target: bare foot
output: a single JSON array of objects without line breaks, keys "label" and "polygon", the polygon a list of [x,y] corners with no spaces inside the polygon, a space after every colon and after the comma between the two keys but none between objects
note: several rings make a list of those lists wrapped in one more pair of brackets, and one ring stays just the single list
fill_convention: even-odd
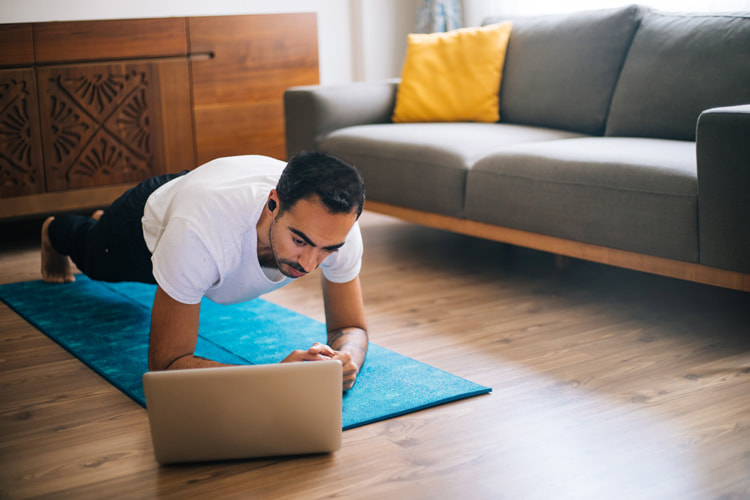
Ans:
[{"label": "bare foot", "polygon": [[55,217],[48,217],[45,221],[42,227],[41,238],[41,261],[42,265],[41,269],[43,281],[51,283],[58,283],[75,282],[72,263],[68,256],[60,254],[53,248],[49,239],[48,231],[49,225]]}]

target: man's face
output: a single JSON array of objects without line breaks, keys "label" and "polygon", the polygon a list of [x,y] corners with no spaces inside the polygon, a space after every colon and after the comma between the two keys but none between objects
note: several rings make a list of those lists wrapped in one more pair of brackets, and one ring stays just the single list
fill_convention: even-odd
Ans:
[{"label": "man's face", "polygon": [[350,230],[357,219],[356,212],[346,213],[330,213],[318,196],[300,200],[290,209],[283,212],[277,212],[270,226],[269,239],[276,265],[282,274],[291,278],[298,278],[315,270],[323,260],[342,247]]}]

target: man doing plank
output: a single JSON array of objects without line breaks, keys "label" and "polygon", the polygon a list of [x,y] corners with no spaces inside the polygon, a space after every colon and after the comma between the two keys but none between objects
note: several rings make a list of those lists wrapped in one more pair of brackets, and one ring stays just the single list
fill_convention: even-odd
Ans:
[{"label": "man doing plank", "polygon": [[221,304],[233,304],[253,299],[278,288],[321,267],[324,304],[327,329],[327,344],[317,343],[307,349],[294,350],[282,362],[334,359],[343,363],[344,390],[351,388],[366,357],[368,339],[359,276],[363,245],[357,221],[364,204],[364,184],[355,167],[324,153],[301,153],[288,163],[262,156],[240,156],[216,159],[191,171],[151,178],[126,192],[105,211],[91,217],[68,215],[47,218],[42,229],[42,274],[45,281],[61,283],[75,280],[71,261],[91,279],[107,281],[137,281],[159,285],[153,302],[149,351],[149,368],[155,370],[220,366],[218,362],[193,355],[198,335],[200,301],[204,297]]}]

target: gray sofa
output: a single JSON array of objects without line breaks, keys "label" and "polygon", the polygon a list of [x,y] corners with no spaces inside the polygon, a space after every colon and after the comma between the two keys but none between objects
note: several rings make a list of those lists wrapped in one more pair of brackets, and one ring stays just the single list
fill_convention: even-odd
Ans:
[{"label": "gray sofa", "polygon": [[500,121],[496,123],[391,123],[399,80],[332,86],[295,87],[284,93],[288,155],[304,150],[322,150],[357,165],[367,184],[368,208],[415,222],[579,258],[750,292],[750,13],[698,15],[669,14],[634,5],[629,7],[513,20],[500,91]]}]

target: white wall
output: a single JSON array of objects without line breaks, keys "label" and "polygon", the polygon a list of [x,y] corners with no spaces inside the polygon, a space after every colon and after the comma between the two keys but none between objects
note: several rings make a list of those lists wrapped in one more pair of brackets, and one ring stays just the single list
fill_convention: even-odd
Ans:
[{"label": "white wall", "polygon": [[395,77],[400,75],[407,44],[407,34],[415,30],[417,13],[422,0],[352,0],[352,17],[353,31],[360,34],[356,37],[353,52],[354,80],[371,81]]},{"label": "white wall", "polygon": [[406,36],[414,27],[419,0],[127,0],[0,0],[0,23],[38,22],[129,18],[170,17],[305,12],[317,12],[320,72],[321,84],[334,84],[365,80],[375,80],[399,75],[406,45]]}]

